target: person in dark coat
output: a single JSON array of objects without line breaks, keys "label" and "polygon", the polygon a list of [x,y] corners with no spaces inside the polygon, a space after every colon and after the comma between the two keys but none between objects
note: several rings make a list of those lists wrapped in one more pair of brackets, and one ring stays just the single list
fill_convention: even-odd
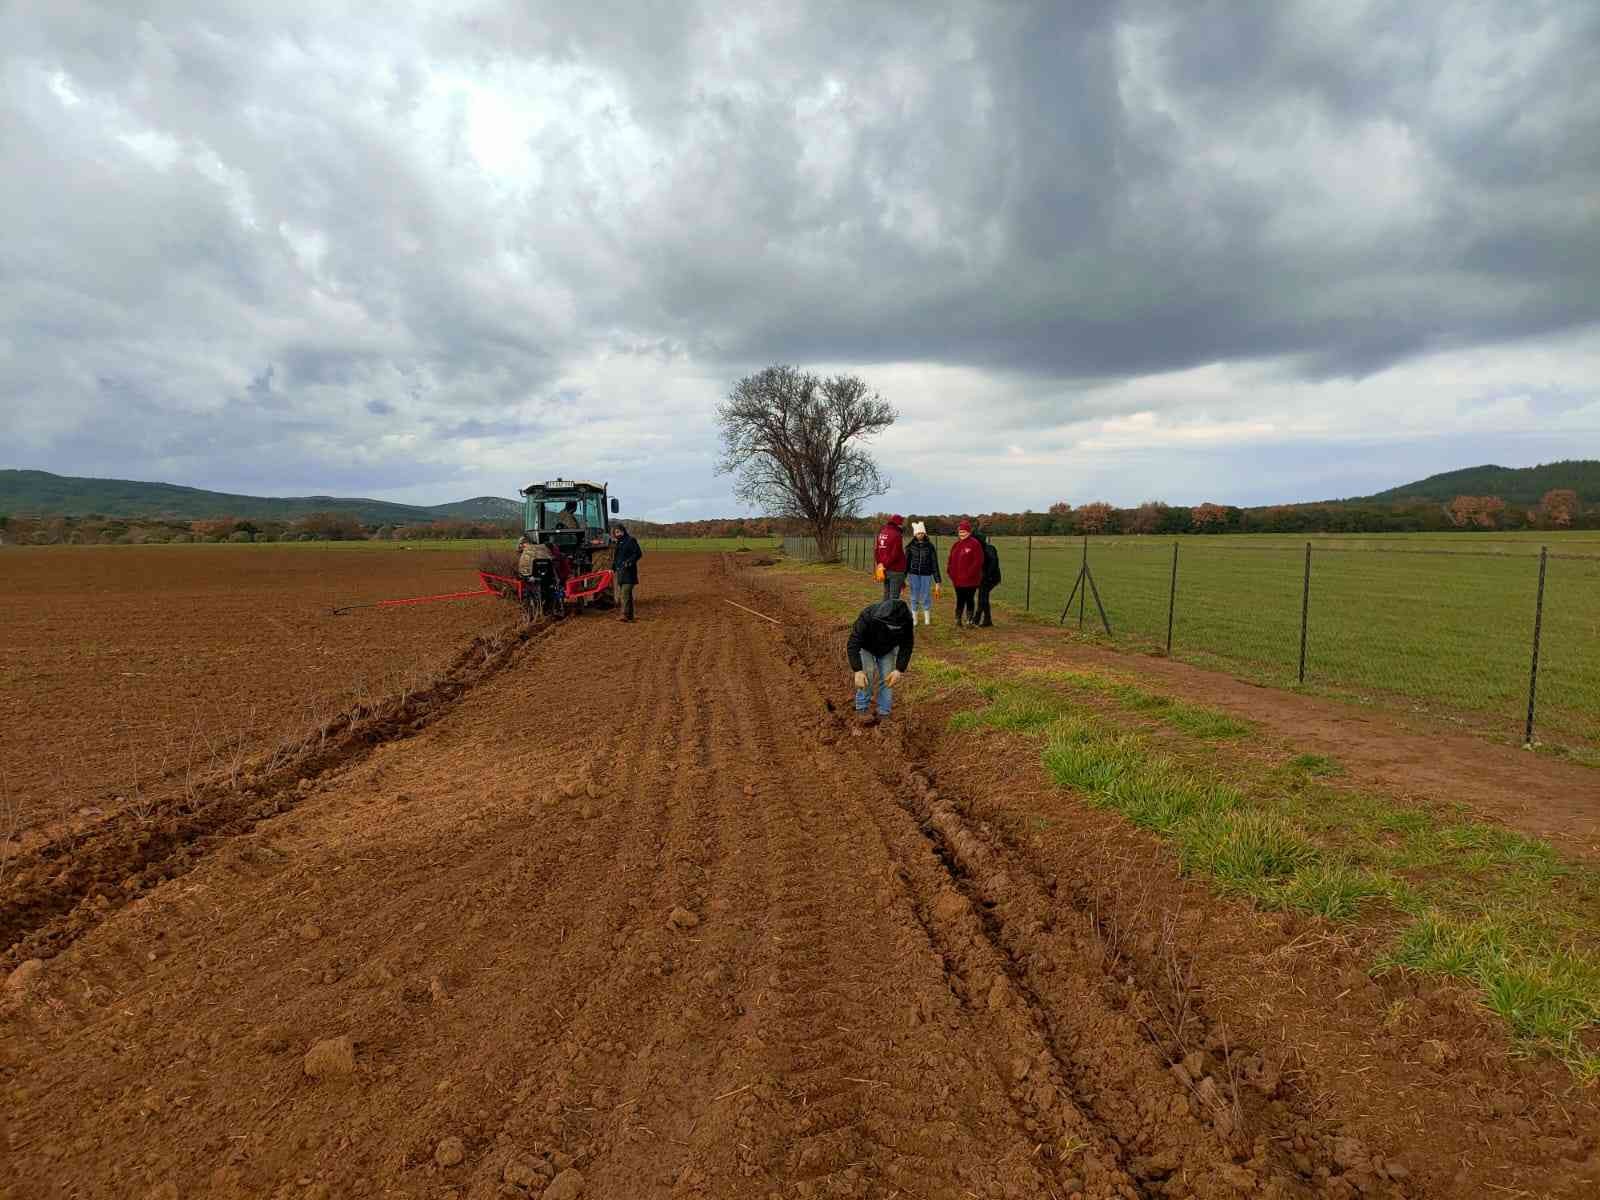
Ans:
[{"label": "person in dark coat", "polygon": [[847,643],[847,654],[850,667],[854,673],[856,711],[864,722],[871,723],[875,719],[869,707],[874,694],[877,702],[876,719],[888,718],[892,705],[892,690],[909,666],[914,648],[914,622],[910,610],[903,600],[896,598],[876,602],[863,609],[853,625]]},{"label": "person in dark coat", "polygon": [[931,606],[933,597],[942,581],[936,546],[927,535],[925,522],[917,521],[913,523],[913,537],[905,548],[910,605],[914,622],[920,610],[923,624],[931,624]]},{"label": "person in dark coat", "polygon": [[956,593],[956,626],[975,623],[975,596],[983,581],[985,557],[982,544],[972,536],[972,522],[964,519],[958,524],[957,538],[950,548],[945,571]]},{"label": "person in dark coat", "polygon": [[983,532],[975,530],[973,536],[983,546],[984,562],[982,579],[978,591],[974,624],[980,627],[992,627],[993,623],[990,602],[991,593],[1002,581],[998,552],[995,546]]},{"label": "person in dark coat", "polygon": [[624,526],[619,523],[613,526],[614,545],[612,566],[616,599],[621,609],[619,620],[630,622],[635,620],[634,589],[638,582],[638,563],[644,553],[638,542],[627,532]]},{"label": "person in dark coat", "polygon": [[897,514],[890,516],[877,535],[875,550],[875,562],[883,571],[884,600],[897,600],[905,580],[907,565],[902,533],[904,517]]}]

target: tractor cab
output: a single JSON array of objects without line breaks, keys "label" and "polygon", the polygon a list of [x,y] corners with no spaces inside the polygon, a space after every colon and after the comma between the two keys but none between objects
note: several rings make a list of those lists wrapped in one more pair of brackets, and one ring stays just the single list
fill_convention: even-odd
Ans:
[{"label": "tractor cab", "polygon": [[587,572],[604,564],[596,560],[607,557],[612,545],[609,522],[610,514],[619,511],[619,502],[608,498],[607,485],[589,482],[559,479],[530,485],[520,491],[524,499],[524,529],[529,536],[560,551],[571,560],[578,572]]}]

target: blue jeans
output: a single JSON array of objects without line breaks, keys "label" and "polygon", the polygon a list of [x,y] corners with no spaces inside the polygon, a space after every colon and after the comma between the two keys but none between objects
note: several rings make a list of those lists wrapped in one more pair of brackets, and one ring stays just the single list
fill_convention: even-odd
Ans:
[{"label": "blue jeans", "polygon": [[857,690],[855,696],[855,711],[862,713],[868,712],[872,692],[876,692],[878,716],[889,716],[892,704],[892,692],[886,681],[888,674],[894,670],[897,654],[896,650],[879,657],[863,650],[862,657],[863,669],[867,677],[867,688]]},{"label": "blue jeans", "polygon": [[933,581],[933,575],[920,575],[912,574],[907,576],[907,580],[910,591],[910,606],[913,612],[920,610],[931,610],[931,601]]}]

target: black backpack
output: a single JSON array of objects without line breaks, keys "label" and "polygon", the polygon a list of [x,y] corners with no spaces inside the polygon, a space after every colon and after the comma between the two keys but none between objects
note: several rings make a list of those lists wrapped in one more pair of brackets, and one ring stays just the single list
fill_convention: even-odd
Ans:
[{"label": "black backpack", "polygon": [[984,541],[984,586],[992,588],[999,585],[1002,580],[998,551],[992,542]]}]

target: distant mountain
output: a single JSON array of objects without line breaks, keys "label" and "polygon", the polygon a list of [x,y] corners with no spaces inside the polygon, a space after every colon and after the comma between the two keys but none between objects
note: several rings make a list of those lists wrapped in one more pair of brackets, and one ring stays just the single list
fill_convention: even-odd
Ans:
[{"label": "distant mountain", "polygon": [[1550,489],[1571,489],[1577,492],[1581,504],[1600,503],[1600,460],[1565,460],[1526,468],[1509,468],[1491,464],[1446,472],[1362,498],[1369,501],[1391,502],[1409,499],[1425,499],[1447,502],[1460,495],[1494,495],[1514,505],[1535,506]]},{"label": "distant mountain", "polygon": [[478,496],[470,499],[432,506],[427,509],[438,516],[446,516],[478,521],[515,521],[521,518],[523,507],[520,501],[490,496]]},{"label": "distant mountain", "polygon": [[233,517],[284,520],[314,512],[347,513],[367,525],[423,523],[447,517],[484,521],[516,520],[521,512],[520,502],[485,496],[434,506],[407,505],[370,499],[325,496],[261,497],[216,492],[163,483],[62,476],[43,471],[0,469],[0,513],[78,516],[89,514],[125,517],[143,516],[194,519]]}]

